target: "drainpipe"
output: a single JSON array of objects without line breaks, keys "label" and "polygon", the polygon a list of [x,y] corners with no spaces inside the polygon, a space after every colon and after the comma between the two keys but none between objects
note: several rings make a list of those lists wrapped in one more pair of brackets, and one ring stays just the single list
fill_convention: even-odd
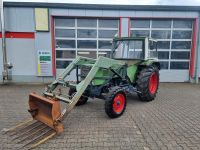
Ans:
[{"label": "drainpipe", "polygon": [[199,59],[200,55],[200,26],[199,28],[200,24],[200,11],[198,14],[198,30],[197,35],[198,33],[197,38],[198,43],[197,41],[196,55],[196,67],[195,71],[196,69],[195,75],[196,73],[195,83],[198,84],[199,82],[199,73],[200,69],[199,71],[200,67],[199,69],[200,65],[200,64],[198,64],[200,57]]},{"label": "drainpipe", "polygon": [[0,5],[1,12],[0,10],[1,14],[1,23],[2,39],[2,45],[3,61],[3,71],[2,73],[3,77],[3,81],[11,79],[9,76],[9,70],[13,67],[12,64],[7,61],[7,56],[6,45],[5,30],[4,14],[3,1],[4,0],[1,0],[1,7]]}]

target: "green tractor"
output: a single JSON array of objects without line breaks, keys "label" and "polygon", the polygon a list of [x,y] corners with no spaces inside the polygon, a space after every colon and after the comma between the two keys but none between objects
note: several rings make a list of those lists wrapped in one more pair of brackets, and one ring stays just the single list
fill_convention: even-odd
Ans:
[{"label": "green tractor", "polygon": [[[47,98],[45,99],[58,102],[61,101],[67,103],[67,107],[63,111],[59,110],[54,110],[56,112],[61,112],[59,118],[50,115],[49,118],[56,118],[59,120],[64,118],[72,108],[76,105],[82,105],[87,102],[89,97],[92,98],[99,98],[105,100],[105,111],[107,115],[111,118],[115,118],[120,116],[125,112],[127,98],[125,97],[128,93],[132,94],[137,93],[138,97],[143,101],[151,101],[155,99],[157,92],[159,84],[159,73],[160,65],[157,58],[157,44],[156,40],[150,39],[146,37],[141,37],[137,38],[133,37],[124,37],[122,38],[114,38],[112,44],[112,48],[110,58],[101,56],[96,59],[88,58],[79,56],[69,64],[62,74],[51,84],[48,87],[44,92],[42,98],[33,98],[39,96],[33,94],[29,100],[30,109],[29,112],[31,113],[32,117],[38,119],[36,116],[40,116],[40,114],[47,114],[52,111],[53,107],[48,109],[41,109],[41,107],[45,107],[46,103],[43,104],[43,98]],[[62,92],[56,94],[55,90],[58,86],[58,84],[69,89],[67,95]],[[67,78],[73,70],[76,70],[76,81],[72,82],[67,80]],[[48,110],[49,112],[42,112]],[[39,120],[43,122],[43,120]]]},{"label": "green tractor", "polygon": [[[94,98],[100,98],[105,100],[105,113],[111,118],[115,118],[121,116],[124,112],[126,108],[127,94],[137,93],[138,97],[143,101],[151,101],[155,99],[159,84],[159,73],[160,65],[157,59],[157,43],[155,40],[144,37],[136,38],[130,38],[114,38],[113,40],[111,54],[110,58],[101,56],[97,59],[88,58],[79,56],[69,64],[62,74],[51,84],[45,89],[42,95],[37,94],[33,92],[29,94],[29,111],[32,118],[9,129],[6,129],[5,132],[16,132],[15,134],[21,133],[19,136],[20,137],[31,129],[30,135],[32,136],[41,131],[43,132],[37,138],[33,138],[32,142],[25,143],[22,147],[26,146],[42,136],[45,138],[31,145],[31,149],[35,147],[57,134],[62,133],[64,129],[63,121],[75,105],[82,105],[86,103],[89,97]],[[68,80],[68,76],[75,71],[76,73],[76,81],[72,82]],[[66,103],[66,107],[62,109],[60,102]],[[42,128],[40,129],[35,127],[36,124]],[[23,130],[24,134],[15,129]],[[20,142],[24,142],[25,138],[20,141]],[[46,128],[51,128],[47,130],[47,132]],[[45,132],[43,131],[45,127]]]}]

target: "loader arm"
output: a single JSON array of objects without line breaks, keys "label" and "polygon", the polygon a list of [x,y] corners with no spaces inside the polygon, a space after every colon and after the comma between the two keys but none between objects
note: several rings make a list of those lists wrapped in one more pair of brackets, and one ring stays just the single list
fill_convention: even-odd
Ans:
[{"label": "loader arm", "polygon": [[68,106],[63,110],[61,116],[56,120],[62,121],[73,108],[76,104],[88,86],[94,78],[99,69],[102,68],[108,69],[111,68],[117,68],[122,66],[126,63],[118,60],[114,60],[109,58],[103,57],[99,57],[97,60],[89,58],[81,57],[77,57],[65,70],[58,78],[58,79],[53,82],[49,87],[47,91],[48,92],[53,92],[53,91],[58,85],[63,83],[64,80],[74,68],[78,65],[78,66],[85,65],[91,65],[92,67],[85,79],[80,82],[80,83],[76,85],[76,89],[77,91],[76,93],[71,100],[71,103],[66,105]]}]

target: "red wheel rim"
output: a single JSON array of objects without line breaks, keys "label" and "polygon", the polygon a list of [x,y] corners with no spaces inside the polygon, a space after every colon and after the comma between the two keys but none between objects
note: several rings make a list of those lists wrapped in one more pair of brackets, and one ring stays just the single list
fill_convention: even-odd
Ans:
[{"label": "red wheel rim", "polygon": [[113,104],[113,108],[114,112],[119,113],[121,113],[123,111],[125,104],[125,96],[122,94],[118,94],[114,97]]},{"label": "red wheel rim", "polygon": [[150,75],[149,86],[149,90],[151,94],[155,94],[156,91],[158,86],[158,76],[155,71],[154,73],[152,73],[151,77]]}]

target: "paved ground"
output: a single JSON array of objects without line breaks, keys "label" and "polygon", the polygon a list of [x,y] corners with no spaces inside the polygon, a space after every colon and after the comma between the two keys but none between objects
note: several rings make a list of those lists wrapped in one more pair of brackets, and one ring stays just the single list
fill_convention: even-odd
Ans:
[{"label": "paved ground", "polygon": [[[160,149],[164,150],[169,149],[174,150],[189,149],[193,149],[195,150],[200,149],[200,86],[183,83],[181,84],[161,84],[159,89],[157,98],[153,101],[147,103],[139,101],[136,96],[130,97],[128,99],[128,103],[126,112],[122,117],[115,119],[109,119],[104,112],[104,102],[100,100],[90,100],[87,105],[76,107],[71,113],[65,121],[65,131],[62,135],[55,137],[36,149],[80,149],[91,150],[95,149],[104,150],[116,150],[120,149],[124,150],[128,149],[135,150],[153,150]],[[28,117],[29,116],[26,110],[27,106],[27,96],[30,91],[39,91],[43,89],[43,86],[31,85],[19,86],[21,85],[3,86],[0,85],[0,129],[14,125],[15,123]],[[2,135],[0,137],[0,149],[7,149],[9,146]]]}]

